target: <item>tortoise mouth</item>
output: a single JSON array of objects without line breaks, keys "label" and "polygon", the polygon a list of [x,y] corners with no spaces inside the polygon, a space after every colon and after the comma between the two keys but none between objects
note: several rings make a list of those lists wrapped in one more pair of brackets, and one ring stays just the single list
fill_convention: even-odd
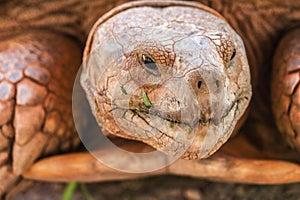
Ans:
[{"label": "tortoise mouth", "polygon": [[[177,126],[184,127],[190,130],[190,131],[201,128],[206,127],[212,126],[217,127],[221,127],[220,131],[230,132],[230,128],[234,125],[235,118],[238,114],[238,107],[240,99],[233,102],[229,108],[222,115],[218,117],[211,117],[207,119],[197,119],[190,123],[176,119],[172,118],[167,115],[162,111],[160,111],[154,107],[153,105],[154,109],[144,106],[137,108],[128,108],[120,106],[114,107],[114,111],[118,110],[123,113],[121,117],[125,118],[126,114],[128,119],[133,121],[137,121],[136,118],[139,118],[143,123],[143,125],[147,125],[153,129],[159,130],[162,133],[168,137],[172,138],[176,143],[176,139],[171,135],[163,131],[165,125],[165,129],[169,131],[175,130]],[[159,124],[150,123],[152,122],[148,119],[155,119],[159,122],[162,122]],[[139,124],[137,123],[134,125],[139,126]]]},{"label": "tortoise mouth", "polygon": [[[186,159],[193,160],[201,159],[209,157],[215,153],[229,138],[234,130],[238,119],[237,118],[240,114],[241,111],[239,109],[241,103],[238,99],[237,101],[233,102],[231,107],[222,117],[218,124],[212,123],[211,122],[205,123],[200,123],[199,121],[199,125],[197,128],[200,134],[195,135],[195,138],[188,149],[183,155],[182,158]],[[201,130],[206,127],[208,127],[203,137]]]},{"label": "tortoise mouth", "polygon": [[237,115],[236,110],[237,112],[238,105],[240,101],[244,98],[239,98],[241,99],[236,99],[228,108],[225,112],[223,112],[221,116],[217,116],[206,118],[197,119],[189,122],[180,119],[180,115],[174,118],[170,112],[163,111],[159,110],[159,107],[155,105],[150,106],[146,106],[140,103],[135,104],[140,106],[129,107],[125,107],[121,105],[115,105],[113,109],[113,110],[120,109],[118,110],[123,110],[125,114],[125,112],[129,112],[134,116],[136,116],[140,118],[145,121],[145,123],[149,124],[149,122],[143,117],[146,116],[150,116],[157,117],[161,119],[170,123],[173,123],[173,125],[180,124],[187,126],[190,128],[194,128],[198,126],[199,124],[203,125],[207,125],[212,124],[216,126],[217,126],[222,123],[233,110],[235,110],[234,115],[235,116]]},{"label": "tortoise mouth", "polygon": [[[133,109],[121,107],[117,107],[114,109],[123,113],[122,117],[127,116],[128,119],[135,123],[126,131],[124,132],[129,135],[117,135],[124,138],[131,139],[145,143],[156,149],[161,150],[169,155],[175,155],[182,154],[181,158],[192,159],[196,159],[208,157],[217,151],[228,139],[233,131],[237,121],[236,118],[239,114],[239,105],[243,99],[238,99],[232,103],[228,110],[218,120],[211,118],[206,121],[199,119],[193,124],[189,124],[167,118],[163,115],[156,112],[152,112],[141,109]],[[119,124],[119,128],[123,129],[124,124],[126,125],[125,129],[128,129],[128,123],[120,124],[123,122],[116,122]],[[144,129],[139,133],[132,131],[138,129]],[[151,122],[153,121],[160,122],[159,124]],[[150,130],[148,132],[144,130]],[[153,120],[149,121],[149,119]]]}]

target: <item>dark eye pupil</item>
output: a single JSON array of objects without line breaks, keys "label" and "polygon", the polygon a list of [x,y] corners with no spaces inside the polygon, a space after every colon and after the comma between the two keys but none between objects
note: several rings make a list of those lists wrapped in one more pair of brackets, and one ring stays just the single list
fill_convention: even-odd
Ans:
[{"label": "dark eye pupil", "polygon": [[153,73],[153,71],[158,70],[158,68],[156,64],[150,57],[143,55],[142,57],[143,63],[145,67],[145,68],[149,70]]},{"label": "dark eye pupil", "polygon": [[152,59],[147,56],[143,56],[144,64],[147,64],[145,65],[149,64],[153,64],[154,62]]},{"label": "dark eye pupil", "polygon": [[236,53],[236,49],[234,48],[232,55],[230,59],[231,60],[235,57]]}]

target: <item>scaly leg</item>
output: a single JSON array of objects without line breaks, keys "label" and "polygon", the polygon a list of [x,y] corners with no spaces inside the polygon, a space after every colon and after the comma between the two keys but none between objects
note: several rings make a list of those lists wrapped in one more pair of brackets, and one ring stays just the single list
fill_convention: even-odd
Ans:
[{"label": "scaly leg", "polygon": [[280,132],[284,135],[288,142],[292,147],[296,149],[300,152],[300,28],[293,30],[286,35],[281,41],[277,48],[276,53],[274,57],[274,61],[272,90],[272,94],[273,112],[275,116],[277,126]]},{"label": "scaly leg", "polygon": [[2,38],[0,44],[0,151],[0,198],[15,185],[21,180],[20,177],[39,157],[67,150],[76,146],[80,142],[75,132],[72,117],[71,103],[73,82],[78,68],[81,62],[81,50],[78,44],[64,36],[47,31],[37,30],[26,32],[6,38]]}]

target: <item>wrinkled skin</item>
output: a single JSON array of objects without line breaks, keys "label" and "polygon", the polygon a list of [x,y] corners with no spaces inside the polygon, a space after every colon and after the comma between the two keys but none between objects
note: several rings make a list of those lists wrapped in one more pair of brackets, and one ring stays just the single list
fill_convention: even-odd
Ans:
[{"label": "wrinkled skin", "polygon": [[[93,111],[99,123],[109,134],[141,141],[171,154],[182,153],[184,158],[195,159],[207,157],[216,151],[230,136],[236,124],[246,109],[251,97],[250,73],[244,47],[241,39],[223,19],[208,12],[199,9],[186,7],[168,7],[163,9],[147,8],[134,8],[121,12],[98,26],[94,33],[89,49],[85,52],[87,56],[82,77],[82,84],[86,91]],[[152,104],[150,108],[143,103],[142,90],[146,93]],[[143,64],[143,56],[151,58],[154,62],[155,67]],[[132,23],[135,17],[140,21]],[[170,128],[170,122],[174,122],[174,126]],[[202,21],[203,17],[209,20]],[[182,13],[179,17],[177,12]]]},{"label": "wrinkled skin", "polygon": [[[0,34],[1,65],[0,76],[0,112],[0,183],[0,196],[6,193],[14,193],[17,184],[23,188],[23,176],[27,179],[63,181],[85,181],[116,180],[139,177],[144,175],[125,174],[105,167],[86,154],[66,155],[43,160],[33,165],[38,158],[70,149],[78,143],[72,123],[70,101],[71,89],[77,68],[80,64],[80,59],[84,42],[92,24],[102,15],[124,1],[79,1],[75,0],[63,1],[0,1],[0,22],[2,26]],[[169,174],[184,175],[230,181],[258,183],[285,183],[299,181],[299,165],[290,161],[299,161],[299,154],[287,147],[284,138],[296,149],[299,148],[299,95],[299,65],[297,61],[299,51],[295,44],[299,43],[299,34],[292,34],[286,37],[277,50],[274,63],[284,77],[284,81],[273,71],[272,98],[270,98],[272,58],[277,44],[284,33],[299,26],[300,5],[298,1],[252,0],[232,2],[231,0],[211,1],[198,1],[218,11],[241,37],[244,42],[251,72],[251,79],[253,95],[249,110],[249,117],[238,136],[228,141],[214,156],[201,162],[180,160],[164,170],[151,173],[146,175]],[[165,118],[173,121],[184,120],[192,124],[195,118],[205,119],[205,117],[182,115],[178,117],[178,112],[165,112],[169,107],[153,97],[163,94],[166,89],[150,85],[152,89],[146,91],[153,104],[160,105],[159,109],[154,109],[153,115],[145,114],[141,98],[140,91],[148,88],[141,87],[131,93],[131,106],[146,116],[161,120]],[[180,82],[191,95],[200,91],[194,86],[199,77],[196,73],[186,74]],[[195,108],[210,115],[206,119],[214,119],[216,111],[225,112],[219,109],[213,109],[215,99],[208,99],[209,104],[204,111],[202,106],[206,99],[196,99]],[[235,84],[239,82],[234,77],[230,78],[229,74],[214,73],[222,78],[221,84],[230,91],[222,97],[229,100],[228,105],[234,101],[232,94],[234,87],[226,83],[226,79]],[[207,42],[213,47],[210,52],[217,59],[209,62],[202,58],[206,63],[228,61],[233,49],[224,51],[216,48],[215,44]],[[175,66],[193,67],[185,58],[182,65],[178,64],[178,60],[171,54],[169,59],[159,69],[170,64],[173,59]],[[189,149],[190,158],[199,157],[199,145],[193,144],[196,149]],[[160,81],[167,82],[165,75],[176,73],[184,75],[184,70],[181,69],[164,73]],[[225,41],[238,42],[237,36],[229,30],[232,35],[224,35]],[[33,106],[38,107],[29,115],[17,115],[23,110]],[[223,141],[221,139],[214,150],[211,146],[203,153],[203,157],[215,151]],[[201,88],[204,93],[210,90],[211,85],[202,80]],[[170,89],[169,96],[181,97],[179,90]],[[240,55],[236,55],[231,64],[242,58],[241,48],[235,48]],[[148,73],[139,64],[134,72],[139,74]],[[60,101],[46,101],[49,94]],[[18,127],[27,128],[27,133],[16,131]],[[114,90],[113,97],[121,96],[120,90]],[[122,132],[122,136],[132,138],[137,136]],[[136,63],[134,56],[128,55],[127,60]],[[218,68],[226,72],[226,64],[221,64]],[[274,122],[285,136],[281,138]],[[173,54],[181,52],[176,49],[168,48]],[[185,124],[174,123],[174,129]],[[28,89],[20,96],[19,90]],[[154,145],[153,141],[147,139],[147,143]],[[151,2],[153,7],[160,2]],[[223,56],[218,52],[229,52]],[[275,103],[271,111],[271,100]],[[34,51],[26,51],[33,46]],[[24,64],[24,68],[20,68],[20,62]],[[208,27],[217,30],[221,27]],[[11,66],[5,71],[7,65],[4,61]],[[181,107],[177,110],[190,110]],[[130,148],[139,146],[133,143]],[[186,48],[194,43],[188,42]],[[31,59],[26,59],[27,55],[31,55]],[[279,55],[285,55],[282,61]],[[45,126],[47,120],[52,123]],[[158,60],[151,53],[152,59]],[[127,76],[132,80],[137,77]],[[236,123],[238,116],[231,123]],[[113,80],[109,86],[114,87]],[[286,92],[280,93],[282,87]],[[239,93],[247,96],[245,91]],[[206,35],[199,32],[195,35]],[[31,123],[35,126],[24,126]],[[200,41],[200,37],[196,37],[196,41]],[[188,77],[196,77],[194,81]],[[226,140],[228,136],[223,137],[219,137]]]}]

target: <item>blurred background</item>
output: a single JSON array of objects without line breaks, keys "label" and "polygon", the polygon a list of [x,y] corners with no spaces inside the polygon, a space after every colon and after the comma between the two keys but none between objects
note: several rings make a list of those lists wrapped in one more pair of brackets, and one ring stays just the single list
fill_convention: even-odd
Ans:
[{"label": "blurred background", "polygon": [[[300,183],[283,185],[253,185],[241,184],[221,183],[204,180],[185,177],[167,176],[160,176],[158,177],[146,178],[137,180],[114,182],[86,184],[88,190],[94,200],[245,200],[249,199],[262,200],[300,200]],[[18,194],[13,200],[60,200],[63,194],[66,184],[56,183],[43,183],[39,182],[34,184],[30,189],[23,193]],[[71,200],[84,200],[85,198],[78,187]]]}]

